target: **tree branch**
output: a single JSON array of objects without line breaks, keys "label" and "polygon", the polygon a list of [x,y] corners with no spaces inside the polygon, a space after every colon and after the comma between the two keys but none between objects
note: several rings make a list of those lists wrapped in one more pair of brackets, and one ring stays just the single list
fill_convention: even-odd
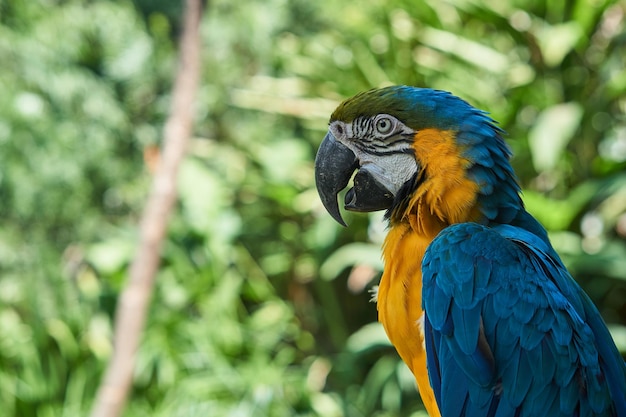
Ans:
[{"label": "tree branch", "polygon": [[170,112],[164,128],[164,140],[162,157],[155,174],[147,203],[145,207],[140,226],[140,241],[138,249],[129,271],[129,279],[120,297],[116,313],[113,354],[100,385],[96,399],[92,409],[91,417],[112,417],[121,415],[131,387],[135,365],[135,357],[145,324],[147,312],[152,295],[160,258],[160,251],[166,232],[169,217],[177,196],[176,183],[178,168],[185,154],[192,128],[194,95],[198,85],[200,70],[200,43],[199,28],[202,9],[201,0],[187,0],[185,9],[183,31],[180,43],[179,66],[174,84]]}]

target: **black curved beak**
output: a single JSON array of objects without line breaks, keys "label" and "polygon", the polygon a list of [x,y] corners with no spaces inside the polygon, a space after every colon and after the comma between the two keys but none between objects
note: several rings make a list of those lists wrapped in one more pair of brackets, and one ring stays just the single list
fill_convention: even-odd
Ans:
[{"label": "black curved beak", "polygon": [[322,141],[315,160],[315,176],[317,189],[324,206],[331,216],[341,225],[347,226],[341,216],[337,199],[338,193],[346,187],[354,171],[359,170],[354,179],[353,187],[346,193],[344,209],[359,212],[368,212],[388,209],[394,201],[394,194],[385,187],[377,178],[371,164],[361,165],[353,152],[339,141],[329,132]]},{"label": "black curved beak", "polygon": [[329,131],[320,145],[315,161],[315,177],[318,193],[325,208],[334,219],[343,226],[347,226],[341,216],[338,205],[337,197],[338,193],[346,187],[354,171],[359,167],[357,158],[353,152],[337,140]]}]

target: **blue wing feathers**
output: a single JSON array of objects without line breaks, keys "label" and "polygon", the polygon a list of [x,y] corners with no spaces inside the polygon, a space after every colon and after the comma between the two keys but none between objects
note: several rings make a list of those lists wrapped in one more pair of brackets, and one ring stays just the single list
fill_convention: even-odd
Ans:
[{"label": "blue wing feathers", "polygon": [[[491,151],[488,147],[480,146],[474,146],[466,149],[463,155],[475,163],[481,165],[492,167],[494,163],[493,159],[491,155]],[[489,184],[492,184],[496,181],[494,181]]]},{"label": "blue wing feathers", "polygon": [[493,383],[494,377],[494,358],[481,350],[478,344],[474,350],[468,354],[464,353],[459,346],[454,340],[445,340],[448,342],[445,348],[450,351],[453,357],[458,358],[462,357],[464,360],[457,360],[458,366],[477,387],[484,388],[489,386]]},{"label": "blue wing feathers", "polygon": [[[469,309],[473,307],[477,304],[477,300],[474,295],[475,285],[471,278],[474,274],[468,274],[470,279],[460,283],[455,292],[454,293],[454,298],[457,305],[462,309]],[[476,314],[480,315],[479,313]]]},{"label": "blue wing feathers", "polygon": [[537,304],[532,302],[533,301],[522,298],[518,299],[513,310],[513,317],[518,321],[520,325],[526,324],[530,321],[534,314],[537,308]]},{"label": "blue wing feathers", "polygon": [[602,377],[606,379],[616,410],[616,415],[621,417],[626,416],[626,364],[615,348],[610,335],[599,314],[593,314],[595,309],[592,303],[586,294],[582,293],[581,297],[585,300],[584,305],[586,313],[586,319],[594,333],[594,336],[599,340],[598,347],[599,360],[602,365],[603,372]]},{"label": "blue wing feathers", "polygon": [[561,388],[560,393],[560,404],[561,412],[566,415],[570,415],[574,412],[575,408],[579,406],[578,398],[580,398],[581,393],[579,388],[576,383],[576,381],[570,380],[568,384]]},{"label": "blue wing feathers", "polygon": [[501,290],[493,294],[494,300],[494,309],[497,317],[502,318],[507,318],[513,314],[513,307],[516,301],[515,297],[511,297],[511,295],[507,288],[502,288]]},{"label": "blue wing feathers", "polygon": [[488,289],[489,278],[491,274],[491,262],[484,257],[479,255],[474,261],[474,281],[477,288],[476,297],[482,299],[487,295]]},{"label": "blue wing feathers", "polygon": [[477,350],[479,331],[481,316],[479,308],[467,309],[461,307],[453,309],[451,313],[452,317],[452,321],[454,328],[454,342],[464,354],[469,355]]},{"label": "blue wing feathers", "polygon": [[565,316],[561,314],[555,314],[556,323],[552,330],[557,344],[562,345],[568,345],[572,339],[573,330],[570,326]]},{"label": "blue wing feathers", "polygon": [[518,376],[520,364],[520,356],[521,354],[520,349],[515,349],[515,352],[508,362],[509,363],[504,364],[501,377],[502,381],[501,383],[503,387],[511,387],[506,397],[510,402],[513,407],[518,408],[526,395],[527,391],[517,384],[523,384],[529,381],[522,381]]},{"label": "blue wing feathers", "polygon": [[540,331],[535,323],[531,322],[522,326],[520,332],[519,336],[519,340],[520,346],[530,352],[535,350],[537,346],[542,340],[545,335],[545,332]]},{"label": "blue wing feathers", "polygon": [[[455,401],[443,401],[440,404],[442,415],[450,415],[459,416],[464,415],[461,413],[468,395],[467,386],[469,385],[465,374],[458,366],[453,367],[442,367],[441,379],[442,381],[442,393],[441,391],[442,400],[446,398],[455,398]],[[454,360],[451,352],[443,346],[446,343],[445,336],[440,340],[440,350],[443,354],[440,361],[450,362]]]},{"label": "blue wing feathers", "polygon": [[449,310],[452,300],[452,298],[448,295],[439,287],[433,289],[433,297],[430,301],[433,314],[429,316],[429,321],[433,323],[433,324],[440,332],[449,317]]},{"label": "blue wing feathers", "polygon": [[544,237],[510,225],[489,228],[478,224],[466,223],[447,227],[430,245],[423,259],[423,305],[425,312],[425,339],[429,372],[437,401],[444,417],[523,416],[533,417],[552,416],[611,416],[626,417],[626,368],[597,310],[569,275]]},{"label": "blue wing feathers", "polygon": [[[427,365],[429,377],[436,401],[439,405],[441,402],[441,379],[439,357],[436,355],[427,355]],[[424,340],[426,352],[439,352],[439,345],[441,337],[441,333],[432,331],[432,328],[429,317],[424,316],[424,333],[430,335]]]},{"label": "blue wing feathers", "polygon": [[512,357],[518,345],[515,336],[510,331],[506,323],[499,323],[498,327],[497,327],[495,336],[496,338],[493,344],[494,354],[498,363],[507,363]]},{"label": "blue wing feathers", "polygon": [[495,412],[494,417],[514,417],[518,415],[516,412],[517,411],[508,401],[505,397],[499,396],[498,400],[498,404]]}]

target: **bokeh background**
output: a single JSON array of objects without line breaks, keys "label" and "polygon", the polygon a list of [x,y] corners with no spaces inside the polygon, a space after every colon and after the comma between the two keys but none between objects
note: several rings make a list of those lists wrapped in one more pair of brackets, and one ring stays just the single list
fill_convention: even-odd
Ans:
[{"label": "bokeh background", "polygon": [[[344,2],[329,0],[210,0],[202,22],[203,78],[197,95],[195,135],[179,177],[180,200],[170,226],[126,416],[424,416],[412,379],[379,327],[369,291],[381,276],[380,243],[385,231],[380,215],[345,215],[351,227],[342,229],[322,209],[313,183],[313,159],[331,111],[340,100],[368,88],[391,84],[408,84],[449,90],[491,113],[507,131],[528,209],[545,225],[569,269],[599,307],[623,352],[626,346],[626,3],[609,0],[447,0],[373,0]],[[177,1],[0,0],[0,413],[5,416],[86,416],[111,349],[112,317],[137,240],[137,224],[155,165],[175,67],[181,8]]]}]

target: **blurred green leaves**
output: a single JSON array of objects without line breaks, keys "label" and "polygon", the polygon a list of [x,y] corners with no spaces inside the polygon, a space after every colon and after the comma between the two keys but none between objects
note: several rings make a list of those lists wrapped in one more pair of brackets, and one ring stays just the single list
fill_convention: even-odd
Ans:
[{"label": "blurred green leaves", "polygon": [[538,115],[534,126],[529,130],[528,139],[535,169],[539,172],[550,170],[554,168],[560,157],[578,129],[583,112],[582,106],[578,103],[565,103],[555,105],[544,110]]},{"label": "blurred green leaves", "polygon": [[[527,207],[546,226],[569,268],[600,308],[618,341],[623,339],[625,318],[626,190],[626,74],[624,4],[614,1],[540,2],[520,0],[506,2],[374,1],[340,4],[332,1],[274,0],[211,1],[202,26],[204,77],[198,96],[196,134],[179,177],[180,197],[163,252],[158,284],[136,370],[134,394],[125,415],[186,416],[423,416],[411,376],[386,340],[368,293],[381,269],[380,241],[385,229],[380,216],[348,215],[351,228],[341,229],[323,210],[313,183],[312,163],[331,111],[341,99],[370,87],[398,83],[447,89],[490,112],[508,132]],[[117,297],[136,244],[136,226],[158,150],[164,115],[168,107],[179,11],[165,2],[72,0],[59,2],[1,0],[0,5],[0,191],[0,397],[6,416],[83,415],[89,407],[104,363],[111,351],[110,331]]]},{"label": "blurred green leaves", "polygon": [[379,245],[360,243],[351,243],[343,246],[336,251],[325,260],[321,265],[319,274],[321,279],[330,280],[336,278],[343,270],[354,265],[366,265],[381,270],[383,265]]},{"label": "blurred green leaves", "polygon": [[578,23],[574,21],[552,25],[547,24],[537,31],[538,44],[541,50],[542,56],[545,63],[548,67],[555,67],[561,64],[566,55],[572,51],[582,36],[582,31]]}]

